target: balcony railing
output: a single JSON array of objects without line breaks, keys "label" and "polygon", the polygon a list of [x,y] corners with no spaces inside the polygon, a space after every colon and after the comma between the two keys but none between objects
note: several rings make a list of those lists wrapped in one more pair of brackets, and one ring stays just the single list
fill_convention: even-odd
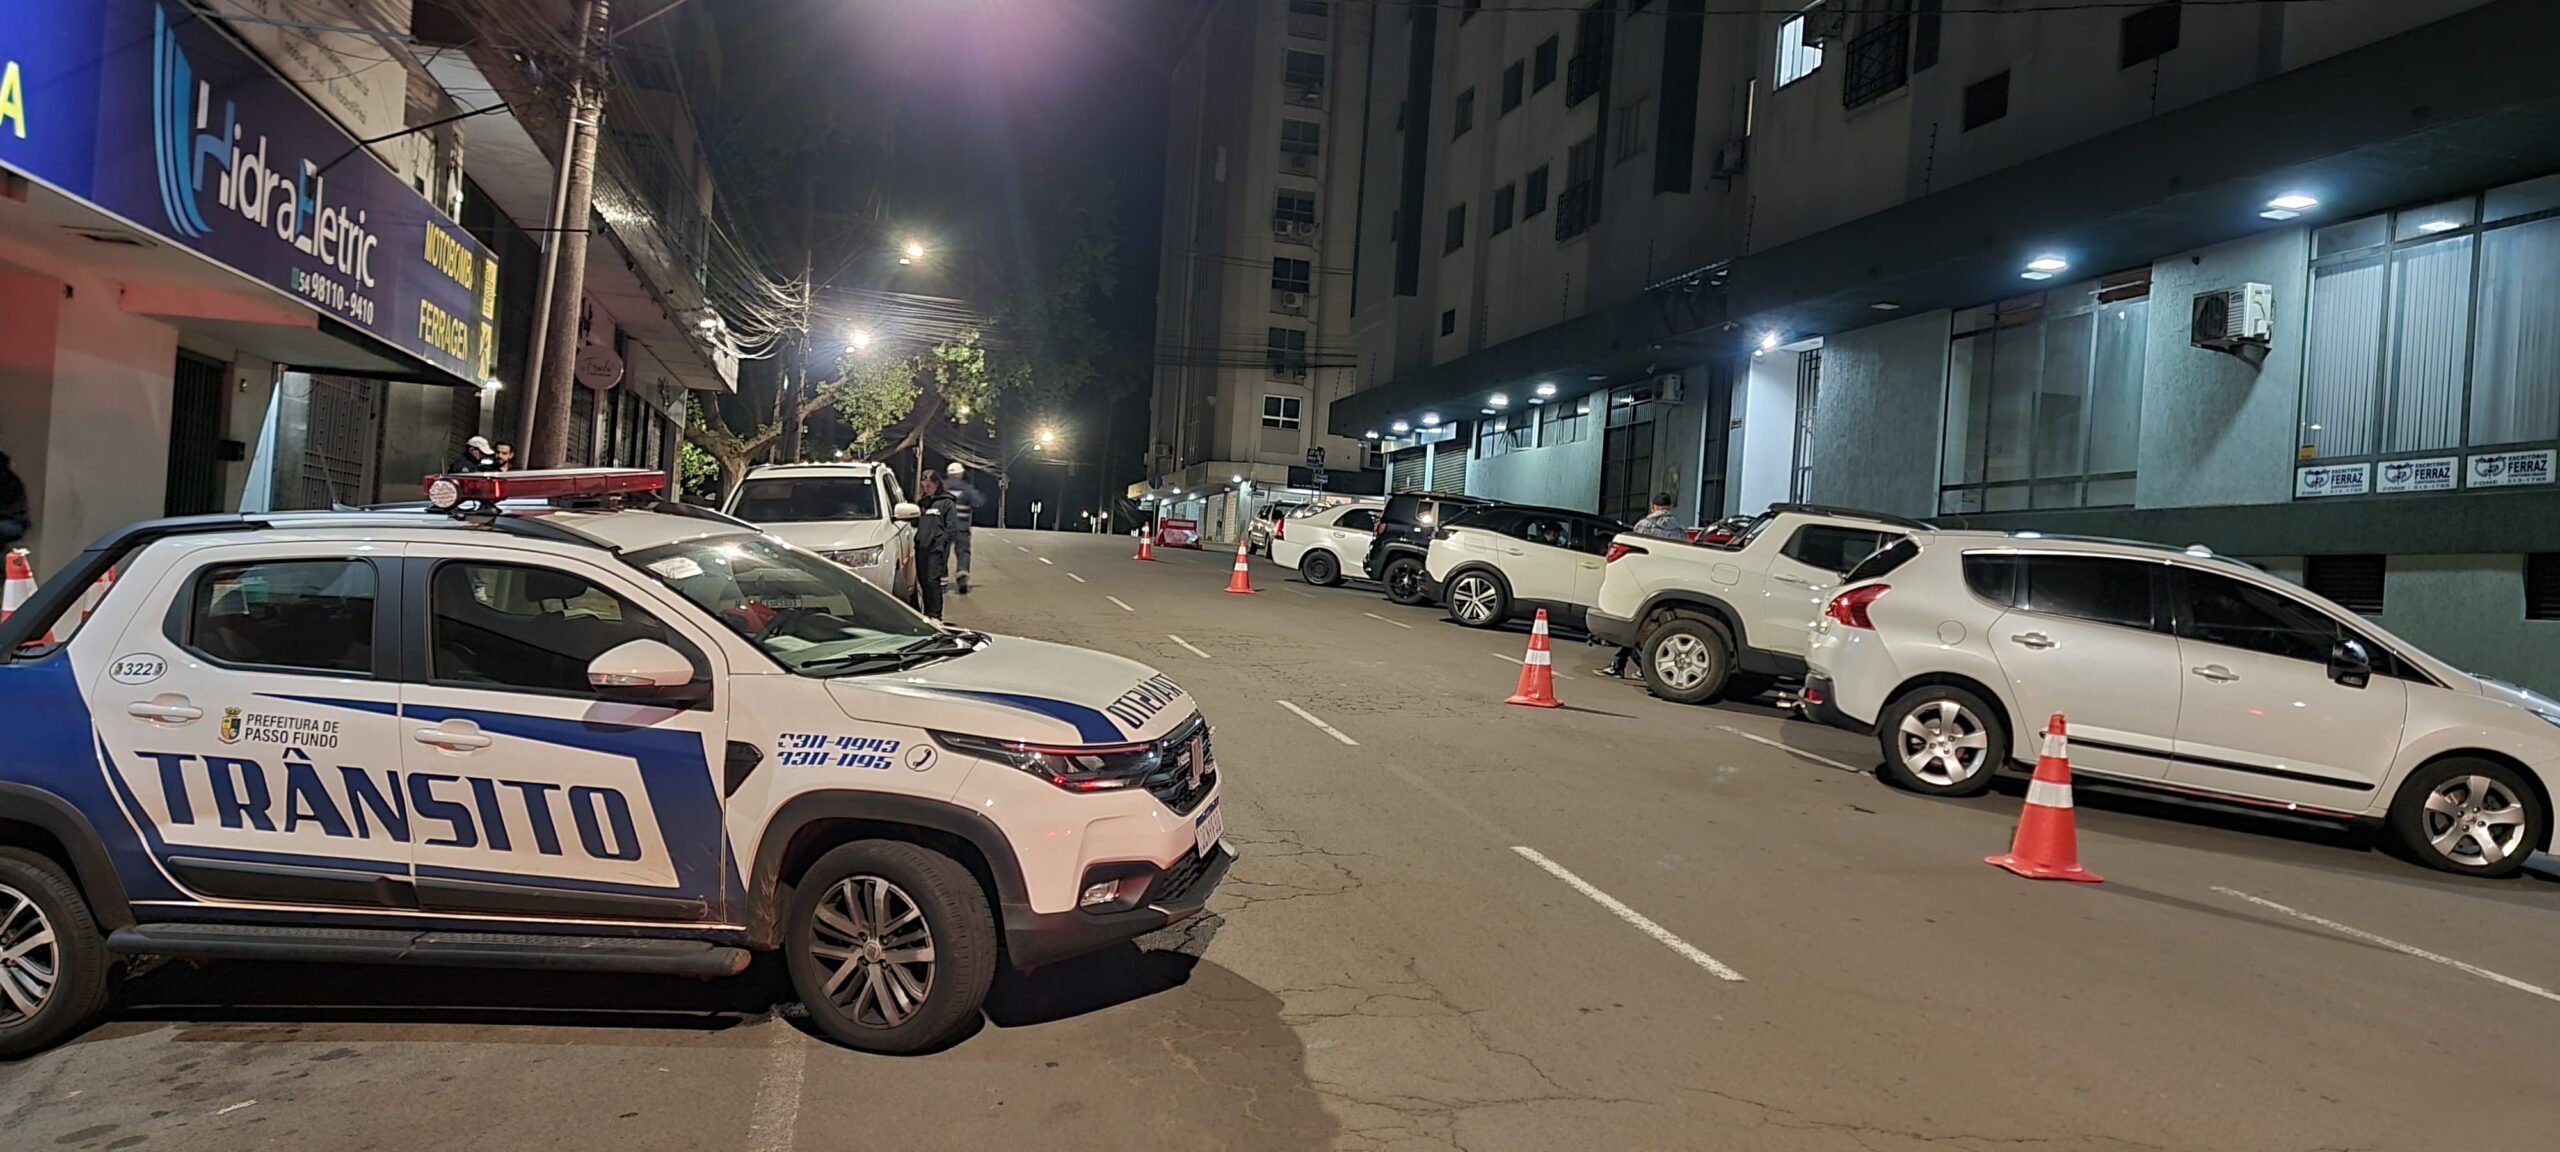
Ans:
[{"label": "balcony railing", "polygon": [[1908,18],[1896,17],[1863,32],[1847,42],[1842,94],[1844,108],[1854,109],[1873,102],[1905,86],[1909,76],[1909,54],[1910,26]]},{"label": "balcony railing", "polygon": [[1597,180],[1566,187],[1556,198],[1555,236],[1560,242],[1583,234],[1597,220],[1599,200]]}]

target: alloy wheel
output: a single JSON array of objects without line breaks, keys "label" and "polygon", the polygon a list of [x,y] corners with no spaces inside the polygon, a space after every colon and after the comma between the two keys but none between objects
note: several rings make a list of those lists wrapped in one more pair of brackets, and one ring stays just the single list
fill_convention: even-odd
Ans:
[{"label": "alloy wheel", "polygon": [[1450,603],[1453,611],[1462,622],[1472,625],[1481,625],[1491,621],[1499,592],[1491,580],[1483,576],[1470,574],[1460,578],[1452,588]]},{"label": "alloy wheel", "polygon": [[895,1028],[915,1016],[933,993],[936,966],[932,929],[914,899],[898,885],[878,876],[856,875],[837,881],[818,903],[813,917],[811,951],[827,971],[825,994],[856,1025],[868,1028]]},{"label": "alloy wheel", "polygon": [[2432,849],[2447,861],[2464,868],[2490,868],[2523,850],[2529,815],[2521,799],[2489,776],[2475,774],[2451,777],[2436,786],[2423,805],[2424,832]]},{"label": "alloy wheel", "polygon": [[1950,787],[1972,779],[1992,762],[1986,725],[1970,711],[1952,699],[1928,700],[1905,714],[1898,727],[1896,748],[1904,767],[1912,776],[1937,787]]},{"label": "alloy wheel", "polygon": [[1694,689],[1706,679],[1713,666],[1714,657],[1703,638],[1683,632],[1666,637],[1655,649],[1652,658],[1654,672],[1666,687],[1674,691],[1685,692]]},{"label": "alloy wheel", "polygon": [[57,983],[61,957],[54,928],[31,898],[11,887],[0,885],[0,1028],[23,1023],[41,1011]]}]

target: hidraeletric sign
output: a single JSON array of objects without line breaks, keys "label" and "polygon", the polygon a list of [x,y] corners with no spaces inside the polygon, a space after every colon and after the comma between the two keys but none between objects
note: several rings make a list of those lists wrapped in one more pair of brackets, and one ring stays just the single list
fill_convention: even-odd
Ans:
[{"label": "hidraeletric sign", "polygon": [[0,164],[274,287],[468,382],[486,378],[494,361],[498,263],[490,251],[408,186],[225,32],[184,4],[155,0],[0,0]]}]

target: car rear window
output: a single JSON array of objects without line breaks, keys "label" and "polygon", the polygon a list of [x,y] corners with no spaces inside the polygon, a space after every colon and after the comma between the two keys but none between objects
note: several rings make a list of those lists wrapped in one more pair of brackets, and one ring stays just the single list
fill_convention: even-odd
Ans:
[{"label": "car rear window", "polygon": [[877,484],[869,477],[835,476],[748,480],[742,485],[731,514],[754,525],[880,519],[881,515]]},{"label": "car rear window", "polygon": [[1918,556],[1919,546],[1912,537],[1896,537],[1892,542],[1869,555],[1846,573],[1843,578],[1843,583],[1853,583],[1882,577]]},{"label": "car rear window", "polygon": [[1883,540],[1883,532],[1817,524],[1801,527],[1784,550],[1784,554],[1805,564],[1835,572],[1844,572],[1853,568],[1866,557],[1876,551]]},{"label": "car rear window", "polygon": [[1985,601],[2004,607],[2015,607],[2019,573],[2023,559],[2014,555],[1988,554],[1967,554],[1962,559],[1963,575],[1969,590]]}]

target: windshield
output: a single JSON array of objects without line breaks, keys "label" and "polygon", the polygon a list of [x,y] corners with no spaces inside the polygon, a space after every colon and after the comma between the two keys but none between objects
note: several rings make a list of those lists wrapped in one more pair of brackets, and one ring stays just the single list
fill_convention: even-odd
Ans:
[{"label": "windshield", "polygon": [[878,486],[868,475],[751,479],[742,484],[731,515],[758,525],[830,521],[875,520],[881,517]]},{"label": "windshield", "polygon": [[662,582],[752,642],[791,672],[815,676],[830,676],[893,667],[899,654],[939,651],[961,635],[938,628],[851,571],[768,538],[739,535],[676,543],[631,554],[624,559]]}]

